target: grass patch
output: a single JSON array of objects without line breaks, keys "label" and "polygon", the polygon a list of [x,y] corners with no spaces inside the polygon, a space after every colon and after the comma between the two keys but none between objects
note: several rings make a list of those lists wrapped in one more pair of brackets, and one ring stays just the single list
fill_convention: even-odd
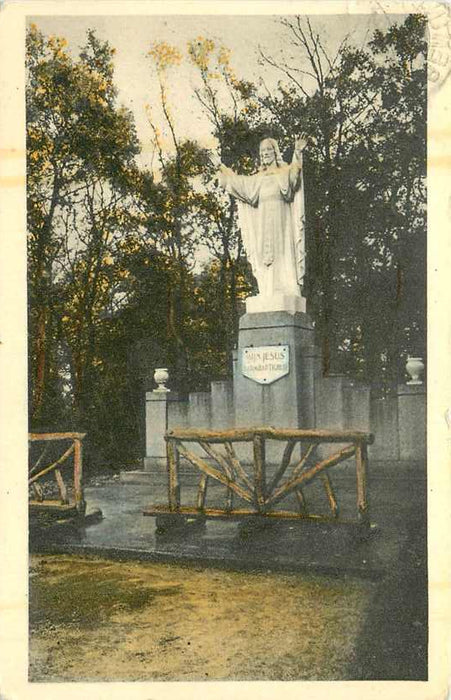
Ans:
[{"label": "grass patch", "polygon": [[314,574],[222,571],[207,567],[192,567],[144,562],[121,562],[70,556],[49,555],[45,557],[32,557],[32,572],[30,584],[30,680],[37,682],[53,681],[242,680],[346,680],[350,661],[355,653],[355,644],[376,584],[350,577],[342,578]]},{"label": "grass patch", "polygon": [[146,581],[136,578],[130,581],[127,576],[118,576],[117,568],[97,562],[80,562],[75,573],[72,562],[63,561],[59,564],[42,562],[30,580],[30,627],[34,628],[43,625],[77,624],[86,627],[94,627],[115,613],[122,611],[136,611],[152,604],[156,598],[163,596],[173,596],[179,593],[179,586],[153,586]]}]

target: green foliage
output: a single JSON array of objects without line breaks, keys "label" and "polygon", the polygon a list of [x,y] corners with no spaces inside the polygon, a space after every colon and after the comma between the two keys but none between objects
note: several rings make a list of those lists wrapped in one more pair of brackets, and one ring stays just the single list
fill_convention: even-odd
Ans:
[{"label": "green foliage", "polygon": [[[28,219],[30,372],[33,390],[31,398],[30,419],[33,428],[59,428],[72,422],[79,429],[92,427],[95,412],[93,393],[102,363],[96,350],[102,315],[114,297],[113,260],[118,237],[130,224],[127,205],[127,189],[133,178],[134,157],[139,150],[131,114],[116,105],[116,90],[113,80],[113,50],[90,32],[78,59],[74,59],[66,49],[66,40],[54,37],[45,38],[33,24],[27,34],[27,175]],[[68,389],[63,388],[65,377],[70,377]]]},{"label": "green foliage", "polygon": [[197,276],[194,292],[194,301],[190,326],[190,359],[194,389],[208,391],[212,380],[228,379],[232,378],[232,353],[237,337],[236,320],[233,311],[244,313],[244,299],[256,291],[251,272],[247,262],[244,258],[226,265],[220,257],[205,266],[201,274]]}]

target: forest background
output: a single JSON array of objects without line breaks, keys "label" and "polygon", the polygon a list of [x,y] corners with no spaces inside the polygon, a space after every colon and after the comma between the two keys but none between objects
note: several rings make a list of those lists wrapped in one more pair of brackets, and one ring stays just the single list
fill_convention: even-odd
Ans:
[{"label": "forest background", "polygon": [[[173,388],[182,393],[208,389],[210,380],[230,378],[239,320],[246,296],[257,291],[238,232],[235,202],[215,186],[214,176],[220,161],[240,173],[254,172],[259,140],[267,134],[278,139],[286,161],[291,159],[294,136],[304,131],[310,136],[305,158],[307,272],[304,291],[322,350],[324,374],[340,373],[370,384],[375,395],[388,395],[403,378],[406,356],[425,354],[426,197],[426,61],[425,18],[411,14],[372,32],[364,43],[345,36],[333,51],[313,19],[294,16],[273,19],[285,36],[285,51],[276,55],[262,43],[257,52],[261,79],[251,80],[235,65],[233,53],[216,38],[194,35],[183,50],[164,41],[149,44],[147,57],[149,81],[156,89],[147,103],[145,84],[141,87],[150,137],[145,149],[137,134],[134,112],[120,104],[115,77],[115,47],[92,28],[86,32],[83,47],[69,46],[64,36],[42,33],[37,19],[27,32],[27,212],[28,216],[30,429],[37,430],[83,430],[89,433],[87,460],[90,469],[129,464],[143,455],[144,390],[153,388],[153,369],[169,366]],[[202,139],[183,133],[171,87],[182,79],[187,108],[195,99],[209,126]],[[184,79],[186,65],[197,78],[191,82]],[[264,79],[268,71],[281,75],[278,81]]]}]

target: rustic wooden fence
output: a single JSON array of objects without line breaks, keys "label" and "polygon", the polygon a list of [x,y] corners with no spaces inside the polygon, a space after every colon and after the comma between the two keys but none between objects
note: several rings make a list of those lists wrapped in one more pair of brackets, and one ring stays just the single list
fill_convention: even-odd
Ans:
[{"label": "rustic wooden fence", "polygon": [[[374,437],[370,433],[354,431],[306,430],[276,429],[269,427],[220,431],[208,430],[171,430],[165,437],[167,446],[168,506],[152,506],[144,510],[145,515],[157,516],[157,527],[180,523],[189,518],[201,521],[207,518],[240,519],[276,518],[283,519],[307,519],[321,522],[350,523],[369,527],[369,518],[367,494],[367,446],[373,442]],[[353,519],[344,519],[340,517],[338,501],[328,471],[351,458],[355,459],[357,517]],[[181,505],[180,458],[185,459],[199,471],[196,504],[189,506]],[[319,479],[326,493],[330,511],[329,515],[309,513],[303,488],[314,479]],[[266,440],[282,441],[286,443],[281,461],[271,476],[267,479]],[[223,508],[210,508],[206,506],[207,486],[210,478],[226,486],[226,501]],[[250,471],[238,457],[233,443],[253,443],[253,458]],[[297,501],[297,510],[282,510],[275,507],[291,494],[295,494]],[[326,456],[318,456],[319,446],[339,443],[339,450]],[[206,458],[192,451],[189,446],[194,443],[201,447]],[[246,508],[234,508],[234,501],[237,497],[246,503]],[[302,445],[298,458],[293,459],[295,447]]]},{"label": "rustic wooden fence", "polygon": [[[82,460],[82,442],[85,437],[85,433],[29,433],[29,443],[43,443],[43,447],[37,460],[29,469],[29,477],[28,482],[32,492],[29,503],[31,512],[42,513],[53,511],[61,513],[84,515],[86,508],[83,491],[82,478],[83,465]],[[56,442],[66,442],[70,441],[69,447],[52,463],[42,466],[47,455],[49,446]],[[54,475],[60,497],[59,499],[45,498],[43,486],[41,486],[43,479],[51,473]],[[67,473],[71,460],[73,464],[72,478],[73,482],[73,499],[70,498],[70,490],[67,483],[62,474],[62,469],[65,468]]]}]

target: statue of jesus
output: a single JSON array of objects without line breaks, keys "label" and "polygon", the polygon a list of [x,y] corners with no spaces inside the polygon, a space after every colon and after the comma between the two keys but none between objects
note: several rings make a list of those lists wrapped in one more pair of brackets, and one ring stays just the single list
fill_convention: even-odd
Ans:
[{"label": "statue of jesus", "polygon": [[287,302],[292,311],[305,310],[305,301],[300,293],[305,271],[305,225],[302,154],[307,142],[306,137],[302,135],[296,139],[292,163],[288,164],[282,160],[277,142],[271,138],[264,139],[260,144],[260,167],[257,173],[249,176],[239,175],[222,165],[219,174],[219,184],[238,201],[239,223],[246,252],[259,288],[259,296],[252,299],[260,303],[247,310],[282,310]]}]

